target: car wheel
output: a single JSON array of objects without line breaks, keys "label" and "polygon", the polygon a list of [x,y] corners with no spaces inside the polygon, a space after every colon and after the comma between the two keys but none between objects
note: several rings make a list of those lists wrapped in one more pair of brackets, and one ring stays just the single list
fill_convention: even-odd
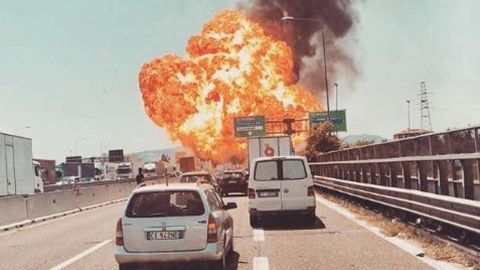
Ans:
[{"label": "car wheel", "polygon": [[254,228],[258,226],[258,218],[254,215],[250,215],[250,224],[252,228]]},{"label": "car wheel", "polygon": [[119,264],[119,270],[134,270],[138,268],[135,265],[131,264]]}]

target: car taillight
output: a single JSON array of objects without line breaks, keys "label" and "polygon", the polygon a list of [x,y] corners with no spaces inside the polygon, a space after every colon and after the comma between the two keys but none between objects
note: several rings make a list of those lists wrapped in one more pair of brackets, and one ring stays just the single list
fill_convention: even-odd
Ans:
[{"label": "car taillight", "polygon": [[215,243],[218,241],[217,230],[217,224],[215,219],[211,213],[209,216],[207,230],[207,243]]},{"label": "car taillight", "polygon": [[309,196],[313,196],[314,197],[315,195],[314,186],[309,186],[311,187],[308,187],[307,191],[307,195]]},{"label": "car taillight", "polygon": [[255,190],[253,189],[248,189],[248,195],[249,199],[255,199],[256,195],[255,194]]},{"label": "car taillight", "polygon": [[123,232],[122,222],[121,218],[120,218],[117,223],[116,230],[116,245],[118,246],[122,246],[124,245]]}]

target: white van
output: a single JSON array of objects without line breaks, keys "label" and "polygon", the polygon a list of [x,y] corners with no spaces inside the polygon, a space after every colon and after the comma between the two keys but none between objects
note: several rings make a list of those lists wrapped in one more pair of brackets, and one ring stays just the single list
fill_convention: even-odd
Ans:
[{"label": "white van", "polygon": [[254,159],[251,165],[248,187],[250,223],[254,227],[258,225],[258,220],[267,216],[293,213],[302,215],[306,217],[310,223],[314,223],[316,218],[315,213],[315,194],[312,176],[306,158],[301,156],[279,156],[275,157],[266,157]]}]

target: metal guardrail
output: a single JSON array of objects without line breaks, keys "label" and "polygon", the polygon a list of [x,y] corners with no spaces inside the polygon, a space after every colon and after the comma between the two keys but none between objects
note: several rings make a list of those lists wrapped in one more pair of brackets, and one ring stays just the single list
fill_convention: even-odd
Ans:
[{"label": "metal guardrail", "polygon": [[399,157],[375,159],[327,161],[309,163],[315,174],[315,175],[376,185],[412,189],[448,196],[463,198],[473,200],[480,200],[480,182],[478,181],[479,173],[478,161],[480,158],[480,153],[464,153],[462,154],[449,154],[443,155]]},{"label": "metal guardrail", "polygon": [[[47,192],[59,190],[69,190],[74,188],[74,186],[79,187],[87,187],[100,185],[104,185],[120,183],[125,183],[134,182],[137,180],[134,178],[127,178],[129,179],[109,180],[101,180],[89,182],[80,182],[71,184],[57,185],[50,185],[44,186],[44,192]],[[154,177],[147,177],[142,180],[147,181],[162,179],[164,178],[156,176]]]},{"label": "metal guardrail", "polygon": [[400,188],[380,186],[337,179],[328,177],[316,176],[314,181],[316,186],[349,195],[358,198],[410,213],[469,231],[480,235],[480,202],[450,197],[413,190],[408,190]]}]

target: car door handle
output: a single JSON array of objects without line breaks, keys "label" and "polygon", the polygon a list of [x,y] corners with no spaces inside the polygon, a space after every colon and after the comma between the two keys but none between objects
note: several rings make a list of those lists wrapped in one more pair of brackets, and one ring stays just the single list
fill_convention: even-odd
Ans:
[{"label": "car door handle", "polygon": [[206,224],[206,220],[202,220],[200,221],[197,222],[201,224]]}]

